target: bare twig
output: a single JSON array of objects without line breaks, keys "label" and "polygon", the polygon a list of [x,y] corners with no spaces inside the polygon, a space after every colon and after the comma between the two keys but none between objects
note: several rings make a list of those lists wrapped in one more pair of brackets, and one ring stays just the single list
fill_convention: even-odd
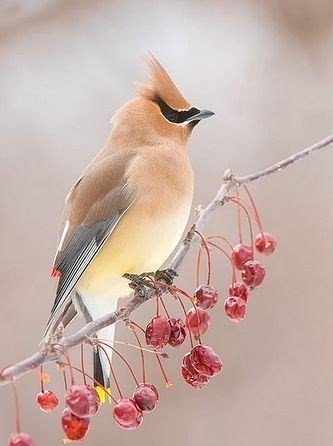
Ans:
[{"label": "bare twig", "polygon": [[[153,298],[158,293],[166,291],[162,289],[155,290],[153,289],[145,289],[134,293],[134,297],[128,302],[126,306],[118,310],[95,321],[89,323],[74,334],[70,336],[59,336],[59,338],[51,339],[48,345],[44,346],[43,350],[20,362],[4,369],[0,374],[0,385],[5,385],[45,363],[56,362],[60,360],[60,356],[59,352],[63,349],[69,349],[85,342],[94,334],[103,328],[116,323],[119,321],[128,319],[132,312],[144,303]],[[202,233],[205,229],[208,222],[212,214],[224,204],[229,193],[237,187],[257,180],[279,171],[289,166],[311,154],[324,148],[333,143],[333,134],[315,144],[275,164],[251,174],[245,176],[237,177],[229,170],[225,172],[223,182],[214,198],[206,207],[201,209],[196,221],[192,226],[175,254],[168,267],[169,269],[177,270],[192,247],[196,245],[199,241],[199,236],[195,231]]]}]

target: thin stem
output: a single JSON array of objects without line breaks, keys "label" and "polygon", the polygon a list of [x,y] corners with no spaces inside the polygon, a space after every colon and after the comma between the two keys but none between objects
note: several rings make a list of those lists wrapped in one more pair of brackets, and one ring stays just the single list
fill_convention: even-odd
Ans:
[{"label": "thin stem", "polygon": [[[186,320],[186,316],[187,314],[186,309],[182,300],[180,296],[179,295],[175,295],[181,306],[185,316],[185,320]],[[188,329],[190,344],[192,350],[194,346],[194,345],[191,331]]]},{"label": "thin stem", "polygon": [[68,386],[66,372],[65,368],[62,369],[62,370],[64,385],[65,391],[69,390],[68,389]]},{"label": "thin stem", "polygon": [[86,378],[84,362],[84,344],[81,344],[80,349],[80,356],[81,364],[81,368],[83,372],[83,377],[84,385],[87,385]]},{"label": "thin stem", "polygon": [[[69,368],[71,380],[71,385],[75,385],[75,381],[73,371],[71,365],[71,360],[68,351],[58,344],[57,346],[54,346],[54,349],[58,351],[59,353],[65,357],[69,365]],[[65,385],[67,386],[67,378],[65,381]],[[62,348],[59,348],[60,347]],[[67,388],[66,389],[67,391]]]},{"label": "thin stem", "polygon": [[161,296],[159,298],[163,308],[168,319],[170,319],[170,314],[169,314],[166,306],[164,302],[164,301]]},{"label": "thin stem", "polygon": [[207,258],[207,285],[211,284],[210,283],[211,277],[211,256],[208,245],[207,244],[205,239],[201,233],[199,231],[195,230],[195,233],[198,234],[201,239],[202,243],[204,246],[206,252]]},{"label": "thin stem", "polygon": [[[155,352],[152,350],[147,348],[141,347],[141,348],[138,346],[127,342],[121,341],[112,340],[112,341],[105,339],[100,339],[99,337],[99,340],[105,342],[103,343],[108,343],[112,342],[113,344],[124,345],[140,350],[144,350],[143,351],[154,355],[157,354],[162,355],[160,356],[165,356],[165,353],[159,352]],[[115,349],[114,350],[117,354],[117,352]],[[131,323],[132,325],[132,322]],[[110,347],[111,349],[111,346]],[[119,352],[118,353],[119,355]]]},{"label": "thin stem", "polygon": [[[238,231],[239,243],[243,243],[242,236],[241,218],[240,208],[238,206],[237,209],[237,215]],[[240,198],[239,189],[237,186],[236,191],[237,196],[238,200]]]},{"label": "thin stem", "polygon": [[[172,384],[169,380],[163,366],[162,362],[160,358],[159,351],[158,353],[154,347],[155,356],[159,364],[160,369],[165,381],[166,387],[170,387]],[[145,330],[140,325],[133,321],[131,321],[131,324],[138,328],[145,334]]]},{"label": "thin stem", "polygon": [[123,398],[123,395],[118,381],[113,367],[109,356],[106,350],[103,346],[99,344],[98,347],[99,348],[102,350],[109,364],[110,370],[114,381],[118,392],[121,399]]},{"label": "thin stem", "polygon": [[247,209],[242,203],[238,202],[236,197],[230,197],[229,200],[230,201],[234,203],[235,203],[242,208],[245,213],[247,217],[249,227],[251,242],[251,246],[252,252],[253,254],[254,248],[254,238],[252,224],[250,215]]},{"label": "thin stem", "polygon": [[146,377],[145,362],[144,353],[143,351],[141,342],[139,337],[136,331],[136,328],[134,327],[133,326],[132,331],[136,339],[140,349],[141,358],[142,376],[142,381],[145,385],[146,381]]},{"label": "thin stem", "polygon": [[20,415],[19,402],[18,393],[16,385],[13,381],[12,384],[12,388],[14,397],[15,409],[16,427],[16,432],[18,433],[22,432],[21,431]]},{"label": "thin stem", "polygon": [[158,317],[160,313],[160,299],[159,295],[156,295],[156,316]]},{"label": "thin stem", "polygon": [[232,252],[233,250],[233,246],[229,240],[225,237],[220,235],[215,235],[207,237],[207,240],[214,239],[218,239],[222,240],[227,243],[227,244],[230,248]]},{"label": "thin stem", "polygon": [[44,378],[43,369],[43,365],[41,365],[40,368],[40,384],[41,392],[44,393]]},{"label": "thin stem", "polygon": [[256,206],[253,198],[247,186],[244,183],[243,187],[251,203],[253,211],[254,211],[256,220],[260,231],[263,234],[264,231],[260,216]]},{"label": "thin stem", "polygon": [[166,387],[168,388],[172,386],[172,384],[167,375],[164,368],[161,360],[159,355],[156,355],[156,357],[158,361],[160,369],[164,378]]},{"label": "thin stem", "polygon": [[[190,295],[183,290],[179,288],[175,287],[176,291],[182,294],[189,299],[192,304],[193,307],[196,314],[198,326],[198,336],[195,336],[196,340],[201,344],[201,335],[199,327],[200,325],[200,319],[198,309],[198,307],[194,304],[193,299]],[[190,332],[190,329],[189,330]]]},{"label": "thin stem", "polygon": [[114,353],[118,355],[126,365],[130,372],[137,386],[139,383],[135,374],[132,368],[129,363],[121,353],[116,349],[106,342],[103,341],[99,339],[97,341],[95,340],[96,345],[103,345],[111,349]]},{"label": "thin stem", "polygon": [[196,288],[198,288],[200,284],[200,276],[201,258],[201,251],[202,249],[201,245],[200,245],[197,252],[196,267]]},{"label": "thin stem", "polygon": [[230,262],[232,269],[232,283],[235,283],[236,281],[236,269],[231,257],[225,250],[218,245],[213,242],[208,242],[209,244],[210,245],[214,247],[224,254],[228,259]]}]

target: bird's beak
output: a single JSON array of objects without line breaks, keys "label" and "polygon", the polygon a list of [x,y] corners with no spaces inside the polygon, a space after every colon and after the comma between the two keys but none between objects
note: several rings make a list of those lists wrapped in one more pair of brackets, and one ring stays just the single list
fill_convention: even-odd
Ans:
[{"label": "bird's beak", "polygon": [[208,118],[216,114],[212,111],[203,109],[203,110],[198,111],[196,114],[188,118],[187,118],[185,122],[200,121],[200,120]]}]

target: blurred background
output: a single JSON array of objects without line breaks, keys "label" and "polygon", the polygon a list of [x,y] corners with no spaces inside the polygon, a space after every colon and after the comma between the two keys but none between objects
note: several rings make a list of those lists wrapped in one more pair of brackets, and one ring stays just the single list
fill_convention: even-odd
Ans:
[{"label": "blurred background", "polygon": [[[195,128],[189,147],[196,175],[195,205],[208,203],[220,184],[224,170],[229,167],[241,174],[253,172],[327,136],[333,129],[333,4],[331,0],[235,0],[201,1],[13,0],[0,0],[0,225],[1,257],[0,368],[36,351],[53,300],[55,284],[49,277],[64,196],[83,168],[103,145],[110,130],[110,118],[117,108],[134,95],[133,81],[144,78],[143,56],[151,50],[168,70],[183,93],[194,105],[214,110],[217,116]],[[85,444],[105,446],[111,444],[135,445],[160,444],[247,446],[331,445],[333,440],[332,265],[332,173],[333,151],[331,147],[283,172],[251,185],[267,231],[275,234],[279,242],[277,254],[264,260],[268,273],[264,284],[252,294],[247,320],[237,325],[227,320],[222,309],[230,279],[228,267],[223,258],[215,257],[213,279],[221,294],[220,302],[213,312],[213,325],[205,339],[223,357],[224,372],[201,391],[195,391],[180,380],[180,359],[186,350],[172,351],[166,367],[174,386],[167,390],[153,358],[149,358],[149,377],[161,390],[159,409],[145,418],[144,425],[136,432],[123,432],[115,426],[108,405],[95,420]],[[33,401],[39,386],[37,372],[19,380],[23,429],[34,437],[37,445],[62,445],[63,437],[59,422],[61,412],[48,416],[39,412]],[[6,444],[9,433],[14,430],[14,406],[10,387],[0,388],[0,444]],[[207,233],[221,233],[236,242],[235,209],[227,205],[213,217]],[[183,264],[179,284],[189,291],[194,289],[194,255]],[[53,367],[49,367],[52,389],[62,395],[62,380]],[[146,323],[154,309],[149,303],[136,314],[137,320]],[[133,385],[120,364],[116,364],[127,393],[133,392]],[[139,372],[139,351],[121,347]],[[117,339],[134,341],[120,325],[117,330]]]}]

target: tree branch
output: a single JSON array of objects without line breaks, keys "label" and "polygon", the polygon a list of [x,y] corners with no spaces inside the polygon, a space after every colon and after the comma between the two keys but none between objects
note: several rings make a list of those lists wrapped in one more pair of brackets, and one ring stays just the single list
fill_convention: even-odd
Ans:
[{"label": "tree branch", "polygon": [[[129,318],[133,311],[159,293],[165,292],[164,288],[139,290],[134,293],[134,297],[128,302],[126,306],[95,321],[88,323],[74,334],[70,336],[64,336],[59,332],[45,345],[41,351],[36,353],[30,357],[16,364],[6,368],[0,373],[0,385],[5,385],[43,364],[53,362],[61,361],[61,350],[66,350],[86,342],[91,336],[103,328]],[[181,264],[188,253],[200,240],[195,231],[203,232],[212,214],[224,204],[229,193],[237,187],[258,180],[288,167],[311,154],[324,148],[333,143],[333,134],[318,142],[275,164],[251,174],[245,176],[237,177],[229,170],[225,172],[223,183],[216,194],[213,200],[204,208],[200,210],[196,221],[192,226],[169,264],[168,268],[178,270]]]}]

